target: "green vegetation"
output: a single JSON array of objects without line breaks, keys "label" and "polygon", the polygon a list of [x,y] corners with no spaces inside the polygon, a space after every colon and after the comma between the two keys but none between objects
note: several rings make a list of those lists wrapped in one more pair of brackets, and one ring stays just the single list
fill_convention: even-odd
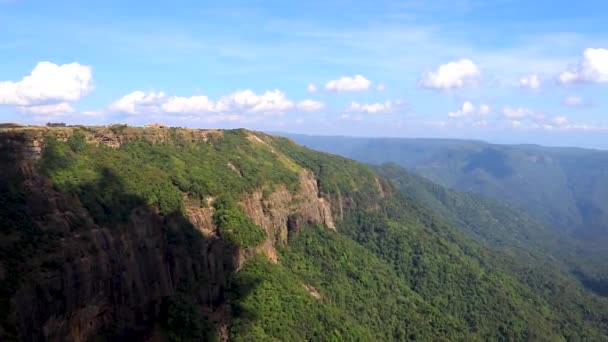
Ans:
[{"label": "green vegetation", "polygon": [[373,340],[450,340],[463,335],[450,318],[445,316],[427,304],[415,293],[380,260],[353,241],[323,227],[306,227],[289,246],[281,251],[281,265],[273,265],[261,256],[250,260],[236,276],[233,282],[234,305],[237,318],[232,333],[234,340],[274,340],[289,341],[312,340],[316,341]]},{"label": "green vegetation", "polygon": [[[508,249],[500,252],[492,251],[473,241],[430,211],[422,206],[427,203],[404,194],[395,194],[394,198],[380,200],[371,177],[353,176],[364,174],[368,169],[362,165],[340,158],[326,163],[320,162],[326,175],[341,174],[336,179],[358,179],[357,186],[349,189],[348,182],[341,181],[342,187],[333,187],[334,193],[325,189],[328,196],[335,198],[336,192],[356,196],[356,190],[363,189],[376,193],[355,201],[348,199],[349,207],[338,230],[358,242],[390,264],[400,277],[429,303],[443,312],[449,313],[458,320],[462,328],[483,339],[522,339],[564,336],[570,338],[598,338],[606,328],[605,324],[607,303],[583,291],[572,278],[562,272],[560,268],[535,255],[520,256],[517,249]],[[301,154],[315,160],[332,157],[323,153],[311,152],[293,145],[286,145],[296,150],[286,153],[291,156]],[[585,303],[586,311],[581,312],[575,303]],[[485,223],[480,223],[476,228],[482,231]],[[552,288],[551,292],[540,291],[541,288]],[[538,236],[548,232],[539,228]],[[563,317],[570,317],[571,321],[563,322]],[[487,232],[494,226],[485,226]],[[320,177],[319,183],[323,185],[324,179]],[[315,163],[307,161],[307,166]],[[338,167],[336,160],[341,161]]]},{"label": "green vegetation", "polygon": [[[130,127],[114,126],[108,130],[123,139],[119,149],[93,143],[95,130],[77,129],[65,142],[49,136],[38,169],[51,186],[40,193],[52,193],[55,201],[75,204],[56,207],[67,212],[62,239],[79,240],[78,254],[84,259],[101,253],[86,233],[95,226],[118,241],[144,216],[149,217],[146,234],[163,237],[148,246],[148,236],[134,236],[139,245],[137,267],[149,267],[161,250],[171,268],[174,294],[163,299],[157,322],[172,341],[213,340],[218,338],[217,316],[227,310],[230,314],[220,320],[230,323],[229,337],[236,341],[387,341],[391,340],[444,341],[512,341],[529,340],[570,341],[601,340],[608,336],[608,301],[587,291],[550,257],[551,250],[563,243],[544,227],[511,208],[470,195],[451,191],[410,175],[394,165],[376,169],[351,160],[305,149],[288,140],[242,130],[209,132],[203,137],[196,131],[165,129],[151,137]],[[278,263],[273,263],[261,255],[252,256],[253,248],[267,238],[264,230],[253,223],[238,204],[244,195],[259,190],[267,194],[278,185],[297,192],[300,173],[306,169],[315,175],[321,195],[331,203],[337,230],[302,223],[289,236],[289,243],[277,247]],[[25,180],[14,160],[2,160],[3,169],[13,171],[0,181],[0,254],[2,271],[16,272],[34,264],[44,272],[61,269],[63,260],[53,256],[55,238],[41,230],[22,184]],[[214,208],[213,221],[217,228],[217,236],[205,237],[184,218],[193,205],[206,206],[211,196]],[[0,303],[4,309],[17,289],[30,278],[0,283]],[[476,170],[486,158],[502,164],[506,159],[491,152],[470,166]],[[243,265],[233,265],[235,249],[249,249],[240,255],[248,258]],[[13,326],[6,324],[0,328],[0,337],[17,336]],[[510,167],[496,167],[489,171],[501,177],[509,177]],[[35,263],[27,261],[35,252],[41,256]],[[545,237],[550,241],[540,244],[529,241]],[[150,304],[158,309],[161,296]],[[123,336],[118,328],[111,336]],[[290,217],[300,214],[295,207]]]},{"label": "green vegetation", "polygon": [[236,275],[232,282],[231,291],[233,298],[233,310],[236,317],[231,330],[231,338],[235,341],[296,341],[307,340],[324,341],[328,340],[332,341],[351,340],[355,337],[369,337],[369,333],[366,328],[355,323],[346,313],[330,303],[322,304],[308,293],[299,279],[279,265],[272,264],[261,256],[257,256],[247,262],[244,266]]},{"label": "green vegetation", "polygon": [[[608,152],[604,151],[573,148],[553,148],[530,145],[496,145],[478,141],[434,139],[352,138],[291,135],[296,141],[307,146],[372,164],[395,163],[442,186],[475,193],[485,197],[460,197],[453,203],[449,203],[452,193],[440,199],[441,205],[437,200],[414,189],[418,180],[410,182],[409,189],[420,195],[416,200],[426,199],[436,203],[425,202],[434,210],[443,210],[442,215],[454,216],[445,211],[456,210],[458,218],[455,223],[480,237],[508,246],[513,243],[520,245],[535,245],[568,265],[587,287],[602,295],[608,295],[608,268],[605,261],[608,257],[608,206]],[[484,210],[491,210],[491,216],[476,210],[476,218],[469,217],[469,210],[479,207],[479,201],[486,202]],[[497,233],[488,228],[502,226],[504,221],[509,226],[507,231]],[[499,200],[509,205],[504,205],[487,199]],[[512,216],[521,218],[524,222],[516,222]],[[529,216],[516,212],[523,209]],[[492,220],[500,220],[497,226]],[[561,232],[570,236],[560,236]]]},{"label": "green vegetation", "polygon": [[338,198],[344,195],[352,198],[352,205],[364,208],[370,205],[376,204],[380,197],[378,190],[378,184],[375,182],[376,176],[371,168],[348,159],[316,151],[305,149],[291,141],[284,138],[274,137],[274,146],[281,151],[295,162],[307,169],[312,171],[316,176],[320,192],[327,196]]},{"label": "green vegetation", "polygon": [[[109,217],[113,222],[125,220],[130,211],[137,203],[113,203],[119,196],[114,191],[120,190],[144,200],[147,205],[157,207],[162,215],[183,210],[182,193],[187,193],[190,197],[200,199],[201,206],[206,196],[228,196],[238,199],[241,194],[263,187],[271,187],[277,184],[284,184],[294,191],[298,185],[297,172],[280,161],[281,157],[259,143],[250,143],[245,131],[226,131],[209,143],[192,141],[175,136],[175,141],[171,143],[154,143],[141,139],[126,143],[119,149],[102,146],[94,147],[86,143],[85,133],[77,129],[66,143],[58,141],[52,136],[48,136],[42,162],[42,170],[59,190],[77,193],[89,211],[99,220],[112,208],[120,210]],[[120,180],[125,189],[117,189],[113,181],[100,183],[109,173]],[[82,184],[95,184],[92,188],[82,189]]]},{"label": "green vegetation", "polygon": [[191,304],[191,300],[180,295],[175,296],[165,298],[162,304],[161,320],[164,330],[167,334],[170,341],[175,342],[200,341],[206,341],[210,342],[219,341],[214,325],[201,315],[196,307]]},{"label": "green vegetation", "polygon": [[266,234],[262,228],[253,223],[251,219],[247,216],[237,204],[226,200],[218,200],[214,205],[216,210],[213,217],[214,223],[218,228],[220,237],[236,248],[246,248],[255,246],[266,240]]}]

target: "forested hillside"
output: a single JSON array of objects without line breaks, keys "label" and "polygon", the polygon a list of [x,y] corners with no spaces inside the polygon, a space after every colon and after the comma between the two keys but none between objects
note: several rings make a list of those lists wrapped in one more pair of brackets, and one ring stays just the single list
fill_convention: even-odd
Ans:
[{"label": "forested hillside", "polygon": [[608,209],[605,204],[608,200],[608,151],[571,148],[553,148],[530,145],[498,145],[477,141],[438,139],[372,138],[331,137],[296,135],[287,135],[307,147],[340,155],[371,164],[395,163],[429,179],[440,185],[472,192],[503,201],[528,211],[530,215],[553,227],[585,237],[605,237],[608,233]]},{"label": "forested hillside", "polygon": [[468,234],[496,248],[517,256],[524,260],[529,258],[551,262],[577,277],[584,285],[601,295],[608,295],[608,289],[605,284],[608,277],[608,269],[602,261],[602,256],[589,253],[585,249],[588,243],[559,232],[529,216],[525,211],[495,200],[472,193],[453,190],[437,185],[422,177],[413,174],[393,163],[389,163],[374,168],[380,175],[391,180],[395,186],[416,201],[430,208],[442,218],[454,224]]},{"label": "forested hillside", "polygon": [[462,231],[447,213],[433,212],[442,208],[399,189],[374,168],[347,159],[309,150],[286,139],[244,130],[223,131],[114,126],[106,127],[27,128],[7,129],[0,131],[0,277],[0,340],[84,341],[94,337],[104,340],[282,340],[433,340],[437,341],[536,340],[602,340],[608,336],[608,300],[585,290],[573,277],[549,260],[522,256],[515,250],[500,248],[502,237],[484,232],[485,224]]},{"label": "forested hillside", "polygon": [[[586,286],[603,295],[608,294],[608,270],[605,261],[608,256],[608,171],[608,152],[604,151],[573,148],[553,148],[530,145],[498,145],[477,141],[437,139],[363,138],[288,135],[293,139],[308,147],[341,155],[372,164],[395,163],[437,184],[431,192],[446,193],[442,186],[483,196],[477,197],[449,192],[457,203],[437,205],[437,198],[426,204],[445,213],[456,209],[456,216],[462,217],[455,221],[458,226],[471,229],[471,225],[458,223],[462,218],[471,219],[467,212],[480,204],[487,209],[494,208],[492,220],[502,217],[504,222],[519,228],[506,234],[495,232],[489,238],[517,244],[523,244],[552,251],[553,255],[569,266]],[[484,221],[491,217],[481,215],[473,226],[487,227]],[[407,187],[414,191],[421,183],[416,180]],[[429,197],[428,190],[420,199]],[[528,215],[520,215],[523,210]],[[514,218],[523,220],[518,223]]]}]

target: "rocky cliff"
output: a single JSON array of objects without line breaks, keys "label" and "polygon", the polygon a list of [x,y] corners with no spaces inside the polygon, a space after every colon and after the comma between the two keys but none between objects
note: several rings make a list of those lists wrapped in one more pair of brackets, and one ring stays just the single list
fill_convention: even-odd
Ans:
[{"label": "rocky cliff", "polygon": [[[225,315],[226,283],[231,273],[235,272],[247,257],[261,252],[274,262],[279,262],[275,246],[285,244],[290,233],[298,230],[304,224],[319,224],[333,229],[335,225],[329,203],[321,194],[314,174],[309,170],[298,170],[299,186],[294,190],[280,184],[270,189],[260,189],[243,194],[239,202],[247,216],[266,233],[267,239],[259,245],[246,249],[236,249],[221,239],[214,224],[213,196],[206,198],[207,205],[199,205],[185,199],[183,214],[160,214],[157,208],[145,204],[126,191],[115,200],[121,203],[136,203],[121,220],[101,224],[76,194],[58,190],[40,170],[40,162],[45,150],[45,140],[51,136],[60,141],[68,140],[76,128],[28,128],[0,130],[0,171],[4,178],[0,191],[5,198],[10,198],[13,211],[2,214],[9,218],[1,232],[3,256],[0,265],[0,282],[11,283],[3,289],[4,303],[11,306],[3,313],[0,336],[33,341],[86,341],[98,335],[120,338],[155,336],[152,332],[162,313],[163,299],[182,292],[196,299],[197,308],[218,326],[227,326],[230,318]],[[177,135],[194,142],[221,139],[222,132],[214,130],[174,130],[163,128],[136,129],[121,127],[82,128],[88,144],[105,146],[117,149],[128,142],[142,139],[154,143],[168,143]],[[107,172],[97,184],[116,184],[122,181]],[[31,232],[20,231],[22,225],[30,226]],[[22,245],[24,250],[14,250]]]}]

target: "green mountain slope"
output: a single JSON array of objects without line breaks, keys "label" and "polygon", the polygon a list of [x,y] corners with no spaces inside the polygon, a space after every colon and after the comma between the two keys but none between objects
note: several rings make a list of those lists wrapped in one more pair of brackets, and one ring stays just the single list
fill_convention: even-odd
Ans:
[{"label": "green mountain slope", "polygon": [[[425,178],[416,175],[393,163],[388,163],[374,168],[379,175],[391,180],[395,186],[416,201],[431,209],[444,219],[451,222],[462,229],[468,234],[496,248],[510,249],[517,248],[521,251],[538,251],[547,254],[552,254],[558,250],[565,252],[574,252],[577,248],[575,242],[566,235],[557,233],[551,228],[538,222],[521,210],[498,201],[469,192],[463,192],[443,187],[432,182]],[[562,262],[576,256],[563,254]]]},{"label": "green mountain slope", "polygon": [[[466,228],[476,236],[514,246],[523,244],[535,248],[540,248],[567,264],[587,287],[603,295],[608,294],[608,269],[604,261],[608,256],[608,205],[608,152],[570,148],[551,148],[529,145],[495,145],[477,141],[424,139],[321,137],[291,135],[293,139],[309,147],[338,154],[364,162],[378,164],[393,162],[442,186],[481,195],[484,198],[473,198],[469,195],[457,195],[457,203],[438,205],[436,198],[429,202],[429,194],[419,194],[426,204],[448,216],[459,226]],[[470,217],[466,212],[479,204],[486,206],[485,211],[499,203],[487,200],[492,199],[508,204],[511,208],[500,204],[493,212],[494,217],[486,215],[479,211],[478,217]],[[514,229],[503,231],[491,231],[491,236],[487,235],[486,220],[506,222]],[[446,196],[445,190],[431,190],[437,195]],[[421,183],[416,180],[410,190],[416,192],[415,186]],[[555,231],[554,235],[541,226],[545,226]],[[529,216],[518,214],[521,210],[526,211]],[[523,221],[517,222],[515,217]]]},{"label": "green mountain slope", "polygon": [[341,155],[371,164],[396,163],[441,185],[466,191],[470,191],[507,202],[517,207],[525,209],[534,217],[550,225],[565,231],[594,236],[608,234],[608,209],[605,204],[608,200],[608,152],[570,148],[552,148],[529,145],[496,145],[478,141],[427,139],[359,138],[288,135],[297,142],[311,148]]},{"label": "green mountain slope", "polygon": [[8,129],[0,132],[0,204],[0,304],[0,339],[5,340],[87,340],[95,337],[104,340],[130,339],[209,340],[480,340],[600,340],[608,337],[608,301],[584,290],[574,279],[550,262],[516,256],[469,237],[423,202],[399,191],[368,166],[343,158],[309,150],[288,140],[245,130],[221,131],[113,126],[104,127]]}]

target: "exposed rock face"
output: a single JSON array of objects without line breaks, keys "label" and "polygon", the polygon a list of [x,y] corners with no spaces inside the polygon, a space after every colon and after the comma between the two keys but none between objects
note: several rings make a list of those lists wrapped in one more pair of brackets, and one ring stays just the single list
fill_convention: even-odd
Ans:
[{"label": "exposed rock face", "polygon": [[[252,254],[262,253],[274,262],[279,262],[275,245],[287,243],[289,231],[297,231],[304,223],[321,224],[333,229],[335,225],[329,203],[321,197],[313,174],[307,170],[300,173],[300,189],[293,194],[284,186],[278,186],[272,191],[257,191],[245,196],[241,203],[246,214],[267,232],[269,238],[261,245],[246,251],[232,249],[218,237],[213,221],[213,207],[186,206],[186,215],[162,216],[152,209],[145,207],[136,207],[127,219],[112,226],[97,224],[77,197],[56,191],[37,170],[37,162],[44,147],[44,133],[35,131],[27,134],[14,134],[0,133],[0,152],[11,158],[0,158],[0,172],[4,175],[19,174],[22,182],[18,185],[27,196],[25,200],[28,214],[46,235],[56,237],[49,250],[29,260],[23,273],[27,281],[22,281],[11,299],[14,308],[9,319],[16,324],[18,336],[31,341],[87,341],[101,333],[123,339],[148,333],[159,314],[162,299],[186,287],[198,300],[198,304],[212,315],[220,315],[225,309],[225,286],[227,278]],[[135,135],[122,135],[100,130],[95,142],[117,148],[128,139],[135,139]],[[153,141],[168,139],[169,129],[162,129],[160,135],[149,134],[144,137]],[[209,135],[220,134],[214,131],[192,131],[193,139],[207,139]],[[71,133],[67,128],[53,131],[58,139],[67,139]],[[8,273],[0,259],[0,277],[15,276]]]},{"label": "exposed rock face", "polygon": [[216,236],[216,228],[213,222],[213,217],[214,211],[213,207],[187,206],[186,209],[186,213],[190,221],[203,235],[208,237],[212,237]]},{"label": "exposed rock face", "polygon": [[330,205],[324,198],[320,197],[316,181],[313,174],[309,171],[305,171],[300,174],[300,189],[295,195],[282,186],[265,197],[263,191],[256,191],[249,196],[241,203],[247,215],[251,217],[254,222],[265,229],[270,239],[282,244],[287,241],[289,222],[291,220],[293,228],[297,229],[301,223],[321,224],[333,229],[335,225],[332,217]]}]

